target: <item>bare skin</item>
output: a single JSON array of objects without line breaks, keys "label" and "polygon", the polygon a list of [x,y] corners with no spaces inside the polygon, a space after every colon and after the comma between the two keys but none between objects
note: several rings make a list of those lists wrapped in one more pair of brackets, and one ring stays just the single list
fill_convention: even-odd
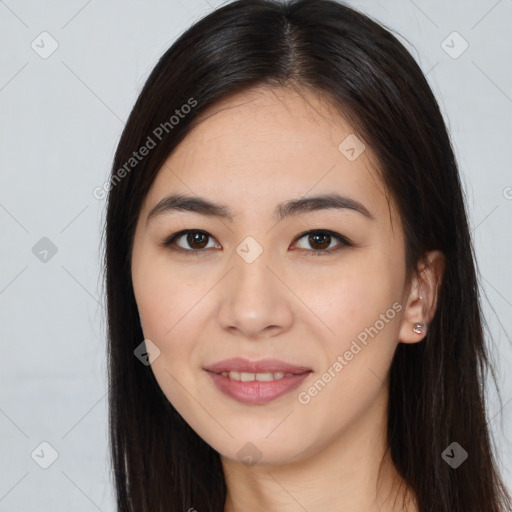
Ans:
[{"label": "bare skin", "polygon": [[[443,266],[443,255],[436,250],[427,255],[427,265],[419,265],[419,276],[405,282],[405,235],[393,204],[385,199],[384,186],[374,171],[375,159],[368,146],[353,161],[337,146],[353,132],[349,125],[316,95],[287,89],[256,89],[231,97],[215,106],[173,152],[161,168],[143,204],[134,239],[132,266],[133,287],[145,335],[161,351],[150,367],[169,401],[203,440],[220,453],[228,489],[225,511],[335,512],[418,512],[412,495],[385,454],[389,367],[397,344],[422,342],[434,313]],[[253,360],[275,358],[313,370],[298,388],[266,404],[245,404],[218,391],[204,367],[221,360],[238,356]],[[278,203],[332,192],[361,202],[372,218],[350,208],[306,211],[277,220],[272,213]],[[189,211],[169,211],[146,218],[158,202],[171,193],[198,196],[231,208],[233,220]],[[250,263],[236,250],[250,235],[263,251]],[[343,236],[352,244],[347,246],[333,237],[312,239],[304,232],[328,230]],[[165,248],[161,240],[186,228],[200,234],[181,237]],[[250,464],[238,454],[242,448],[253,450]],[[428,325],[420,334],[412,330],[417,322]],[[241,245],[254,253],[256,245]],[[372,327],[364,345],[360,339]],[[319,378],[325,384],[315,391]]]}]

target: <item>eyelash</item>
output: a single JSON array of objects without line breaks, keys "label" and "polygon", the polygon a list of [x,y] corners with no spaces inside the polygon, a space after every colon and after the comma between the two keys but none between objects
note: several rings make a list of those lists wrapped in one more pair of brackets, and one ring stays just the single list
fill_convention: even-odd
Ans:
[{"label": "eyelash", "polygon": [[[338,245],[333,248],[322,250],[314,250],[302,249],[313,254],[311,256],[322,256],[331,254],[337,252],[345,247],[354,247],[354,245],[345,237],[335,232],[328,230],[319,230],[321,229],[307,231],[297,236],[294,242],[299,240],[307,235],[328,235],[340,242]],[[169,236],[162,240],[161,245],[174,251],[179,252],[190,253],[195,256],[201,256],[208,249],[184,249],[180,247],[170,247],[178,239],[187,234],[195,234],[199,233],[211,238],[213,238],[210,234],[202,230],[182,230]]]}]

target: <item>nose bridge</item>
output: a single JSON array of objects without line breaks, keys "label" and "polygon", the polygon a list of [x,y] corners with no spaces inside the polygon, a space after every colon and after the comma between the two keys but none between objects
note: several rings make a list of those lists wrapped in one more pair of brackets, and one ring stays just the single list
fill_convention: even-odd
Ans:
[{"label": "nose bridge", "polygon": [[[235,287],[238,291],[247,292],[253,294],[255,299],[263,299],[267,298],[267,303],[272,295],[271,290],[276,285],[271,281],[275,278],[269,269],[272,265],[272,253],[269,247],[264,247],[262,240],[263,236],[259,236],[261,243],[253,236],[247,236],[238,245],[235,250],[233,261],[235,267],[234,272]],[[268,238],[264,240],[267,242]]]},{"label": "nose bridge", "polygon": [[271,250],[266,248],[253,237],[248,236],[236,247],[232,262],[234,267],[230,277],[231,281],[228,286],[223,288],[219,318],[222,328],[239,331],[247,337],[253,337],[269,327],[287,329],[292,319],[292,314],[286,289],[276,277]]},{"label": "nose bridge", "polygon": [[270,250],[263,247],[263,243],[267,244],[268,238],[266,236],[264,241],[262,241],[263,235],[258,236],[260,243],[254,236],[248,235],[238,245],[235,250],[236,253],[243,262],[248,265],[253,265],[257,260],[267,260],[270,254]]}]

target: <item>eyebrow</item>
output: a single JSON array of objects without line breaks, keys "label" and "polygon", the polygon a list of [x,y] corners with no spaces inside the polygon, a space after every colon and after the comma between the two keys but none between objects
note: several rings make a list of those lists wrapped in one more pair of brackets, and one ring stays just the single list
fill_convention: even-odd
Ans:
[{"label": "eyebrow", "polygon": [[[358,212],[371,220],[376,220],[372,214],[363,204],[356,200],[351,198],[332,193],[290,200],[277,205],[272,215],[280,221],[289,216],[315,211],[329,209],[344,209]],[[202,215],[219,217],[233,222],[234,215],[228,206],[213,202],[205,198],[194,196],[188,196],[181,194],[172,194],[162,199],[148,214],[146,222],[157,216],[167,213],[172,213],[178,211],[185,211],[194,212]]]}]

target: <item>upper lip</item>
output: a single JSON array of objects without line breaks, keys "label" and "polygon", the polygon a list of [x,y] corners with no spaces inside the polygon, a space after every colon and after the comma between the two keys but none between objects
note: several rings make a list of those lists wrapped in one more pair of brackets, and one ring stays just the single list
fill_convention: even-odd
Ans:
[{"label": "upper lip", "polygon": [[302,374],[311,371],[311,369],[303,366],[299,366],[275,359],[265,359],[257,361],[251,361],[240,357],[236,357],[220,361],[204,368],[206,370],[214,373],[218,373],[234,371],[252,373],[273,373],[278,372],[298,374]]}]

